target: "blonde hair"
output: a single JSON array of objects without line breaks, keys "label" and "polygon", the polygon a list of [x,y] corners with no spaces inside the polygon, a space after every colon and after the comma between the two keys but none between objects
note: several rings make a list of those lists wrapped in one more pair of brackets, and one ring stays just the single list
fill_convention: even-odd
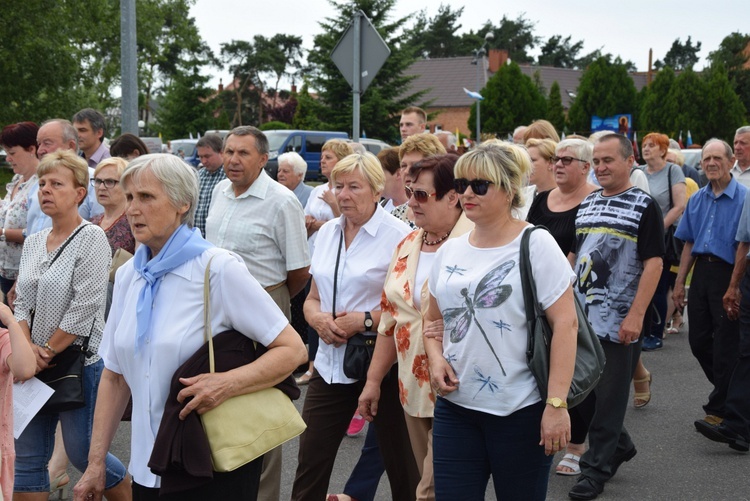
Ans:
[{"label": "blonde hair", "polygon": [[420,153],[425,157],[446,153],[445,148],[436,136],[430,133],[421,133],[419,134],[412,135],[405,139],[399,149],[399,161],[402,161],[404,155],[412,152],[416,152]]},{"label": "blonde hair", "polygon": [[455,167],[455,178],[467,178],[472,174],[476,177],[491,181],[498,187],[512,195],[511,208],[521,208],[524,204],[523,190],[532,168],[529,155],[524,147],[504,141],[494,139],[483,142],[474,149],[460,157]]},{"label": "blonde hair", "polygon": [[531,138],[525,144],[527,150],[532,147],[536,148],[544,159],[549,162],[554,155],[555,157],[556,146],[557,144],[554,140],[546,138],[545,139]]},{"label": "blonde hair", "polygon": [[347,156],[352,154],[353,152],[352,148],[348,142],[344,140],[338,139],[331,139],[326,141],[322,147],[320,152],[329,150],[336,156],[339,161]]},{"label": "blonde hair", "polygon": [[374,194],[379,194],[383,192],[385,185],[385,178],[382,167],[378,159],[372,154],[368,152],[363,154],[357,153],[349,155],[338,162],[331,172],[331,181],[335,184],[338,176],[345,174],[349,174],[358,169],[371,189]]},{"label": "blonde hair", "polygon": [[[54,170],[60,168],[69,169],[73,174],[75,188],[83,188],[88,194],[89,176],[88,165],[84,159],[80,157],[70,150],[59,150],[54,152],[46,154],[42,159],[37,169],[37,176],[40,178]],[[83,202],[85,195],[79,204]]]},{"label": "blonde hair", "polygon": [[678,149],[670,148],[669,150],[668,148],[668,153],[673,153],[675,156],[675,161],[674,163],[681,167],[684,165],[685,161],[685,157],[683,153]]},{"label": "blonde hair", "polygon": [[524,132],[523,137],[524,144],[530,139],[534,138],[543,139],[547,138],[559,143],[560,138],[554,127],[549,121],[541,119],[530,124]]},{"label": "blonde hair", "polygon": [[98,175],[101,170],[107,167],[115,167],[118,177],[121,176],[128,164],[127,160],[121,157],[111,157],[103,160],[97,165],[94,172],[94,176]]}]

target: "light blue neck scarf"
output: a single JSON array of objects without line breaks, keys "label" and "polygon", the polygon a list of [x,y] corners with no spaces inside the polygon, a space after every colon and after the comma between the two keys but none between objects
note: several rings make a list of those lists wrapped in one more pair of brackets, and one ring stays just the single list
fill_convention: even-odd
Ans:
[{"label": "light blue neck scarf", "polygon": [[151,250],[143,244],[137,249],[133,259],[135,271],[147,282],[139,293],[136,309],[137,319],[137,327],[135,349],[137,354],[150,337],[151,319],[153,303],[160,286],[162,277],[179,266],[201,254],[214,245],[203,239],[198,229],[190,229],[183,223],[171,236],[157,256],[150,259]]}]

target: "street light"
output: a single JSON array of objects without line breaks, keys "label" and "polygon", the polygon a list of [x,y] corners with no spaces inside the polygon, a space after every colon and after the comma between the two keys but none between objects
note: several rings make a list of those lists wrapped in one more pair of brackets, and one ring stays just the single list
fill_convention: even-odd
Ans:
[{"label": "street light", "polygon": [[[472,64],[477,66],[477,94],[480,94],[481,88],[480,65],[482,70],[484,70],[484,59],[486,52],[486,48],[489,42],[495,38],[491,31],[488,31],[484,38],[484,43],[480,48],[473,51],[474,58],[471,63]],[[476,104],[476,143],[479,144],[481,140],[480,119],[480,99],[477,99]]]}]

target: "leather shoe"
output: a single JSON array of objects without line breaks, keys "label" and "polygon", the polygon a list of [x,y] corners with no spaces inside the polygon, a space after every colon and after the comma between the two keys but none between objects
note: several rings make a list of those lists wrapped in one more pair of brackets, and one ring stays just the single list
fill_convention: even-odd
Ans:
[{"label": "leather shoe", "polygon": [[662,339],[649,335],[644,338],[642,346],[642,351],[655,351],[660,349],[663,347],[663,343]]},{"label": "leather shoe", "polygon": [[604,486],[598,482],[585,476],[580,476],[578,481],[569,492],[569,497],[574,500],[592,500],[598,497],[603,491]]},{"label": "leather shoe", "polygon": [[748,440],[730,429],[724,425],[713,425],[708,423],[703,420],[698,420],[694,423],[697,431],[707,438],[716,442],[728,444],[730,448],[742,452],[746,452],[750,451],[750,444]]},{"label": "leather shoe", "polygon": [[620,454],[613,455],[610,461],[610,466],[611,476],[614,476],[622,464],[631,460],[637,453],[636,447],[632,447],[632,448],[625,452]]}]

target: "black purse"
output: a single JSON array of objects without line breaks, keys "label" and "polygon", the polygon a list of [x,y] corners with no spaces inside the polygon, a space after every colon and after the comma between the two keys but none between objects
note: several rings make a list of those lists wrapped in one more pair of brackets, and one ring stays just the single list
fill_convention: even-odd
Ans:
[{"label": "black purse", "polygon": [[[343,371],[346,376],[351,379],[363,380],[367,378],[367,374],[374,351],[376,341],[377,333],[370,331],[354,334],[347,341],[343,363]],[[341,250],[343,243],[343,230],[340,236],[334,275],[333,292],[332,315],[335,320],[336,317],[336,302],[338,273],[340,261]]]},{"label": "black purse", "polygon": [[[545,314],[537,300],[536,288],[530,262],[529,244],[531,233],[538,228],[547,231],[542,225],[525,230],[521,243],[519,264],[527,322],[528,337],[527,354],[527,364],[537,383],[542,400],[546,400],[549,376],[550,354],[552,331]],[[578,323],[577,345],[575,367],[567,399],[568,408],[571,408],[583,401],[596,386],[603,372],[605,363],[605,355],[598,337],[594,331],[575,292],[574,299]]]},{"label": "black purse", "polygon": [[[85,358],[92,355],[88,350],[90,336],[93,331],[94,324],[92,324],[91,332],[82,345],[76,345],[72,344],[53,358],[50,367],[38,373],[36,377],[54,390],[53,394],[40,410],[41,413],[58,413],[83,407],[85,403],[83,387],[83,377]],[[51,261],[48,270],[62,253],[67,245],[84,227],[80,226],[61,246],[58,252]],[[30,332],[34,319],[34,310],[32,310],[29,325]]]},{"label": "black purse", "polygon": [[[679,264],[684,245],[683,241],[675,237],[676,228],[674,223],[667,228],[665,228],[665,253],[664,260],[666,264],[676,265]],[[672,164],[669,164],[668,169],[668,189],[670,204],[670,210],[674,206],[673,201],[671,188],[672,188],[671,178]]]}]

